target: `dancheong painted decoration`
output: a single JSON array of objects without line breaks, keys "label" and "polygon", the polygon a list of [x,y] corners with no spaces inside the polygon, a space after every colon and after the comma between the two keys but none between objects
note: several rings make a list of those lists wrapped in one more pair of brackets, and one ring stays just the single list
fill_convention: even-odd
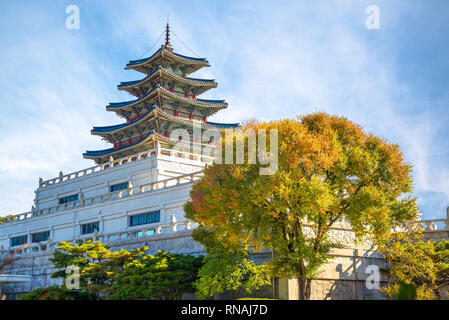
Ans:
[{"label": "dancheong painted decoration", "polygon": [[135,100],[117,103],[110,103],[106,108],[126,120],[123,124],[99,127],[94,127],[90,133],[97,135],[114,146],[108,149],[93,151],[88,151],[83,154],[83,158],[92,159],[99,164],[110,161],[111,157],[116,159],[137,153],[152,148],[156,143],[160,143],[164,148],[171,148],[176,144],[182,144],[197,149],[211,148],[211,141],[182,141],[184,137],[174,134],[179,129],[185,129],[191,136],[194,125],[200,126],[201,130],[210,129],[223,129],[237,127],[239,124],[228,124],[208,122],[207,119],[222,109],[227,108],[228,104],[223,100],[210,100],[197,98],[209,89],[217,87],[217,81],[210,79],[200,79],[189,77],[190,74],[204,67],[210,66],[208,61],[204,58],[189,57],[174,52],[170,40],[170,28],[167,23],[165,42],[154,54],[147,58],[130,61],[126,66],[126,70],[135,70],[146,75],[142,80],[123,82],[118,85],[118,89],[126,91],[135,97]]}]

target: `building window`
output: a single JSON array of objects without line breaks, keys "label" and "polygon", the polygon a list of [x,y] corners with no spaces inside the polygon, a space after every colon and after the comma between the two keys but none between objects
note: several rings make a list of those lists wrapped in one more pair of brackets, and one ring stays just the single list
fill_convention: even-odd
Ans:
[{"label": "building window", "polygon": [[23,244],[27,243],[28,239],[27,235],[22,235],[24,236],[19,236],[11,238],[11,244],[12,248],[14,246],[24,245]]},{"label": "building window", "polygon": [[128,182],[123,182],[125,183],[122,183],[110,186],[110,192],[114,192],[126,189],[128,189]]},{"label": "building window", "polygon": [[32,234],[32,242],[34,243],[38,242],[47,241],[50,236],[50,231],[44,231],[46,232],[41,232]]},{"label": "building window", "polygon": [[1,287],[0,288],[0,297],[4,297],[5,300],[16,300],[17,296],[15,292],[15,289],[17,285],[16,283],[3,283]]},{"label": "building window", "polygon": [[81,234],[88,234],[93,233],[95,229],[98,231],[99,231],[99,222],[94,222],[96,223],[92,223],[81,225]]},{"label": "building window", "polygon": [[76,201],[78,200],[78,194],[74,195],[68,196],[61,198],[59,198],[59,205],[64,204]]},{"label": "building window", "polygon": [[138,231],[134,233],[134,237],[139,237],[144,236],[153,235],[155,234],[155,230],[153,229],[149,229],[151,230],[146,230],[146,232]]},{"label": "building window", "polygon": [[151,212],[143,214],[132,216],[130,218],[130,226],[134,226],[146,224],[155,223],[160,222],[160,211],[153,211],[155,212]]}]

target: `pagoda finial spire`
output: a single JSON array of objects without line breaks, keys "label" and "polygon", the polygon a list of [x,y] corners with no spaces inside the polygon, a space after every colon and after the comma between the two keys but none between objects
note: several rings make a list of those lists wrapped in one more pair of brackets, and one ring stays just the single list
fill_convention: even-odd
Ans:
[{"label": "pagoda finial spire", "polygon": [[170,30],[169,21],[169,17],[167,14],[167,21],[166,30],[166,34],[165,47],[169,50],[173,50],[173,48],[170,43]]}]

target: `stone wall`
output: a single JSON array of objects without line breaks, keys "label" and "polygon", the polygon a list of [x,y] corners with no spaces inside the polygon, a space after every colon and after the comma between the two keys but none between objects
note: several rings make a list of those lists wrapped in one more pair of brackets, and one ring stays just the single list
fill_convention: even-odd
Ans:
[{"label": "stone wall", "polygon": [[[60,279],[51,279],[51,274],[57,271],[49,260],[53,255],[53,250],[34,252],[15,256],[13,263],[8,266],[4,272],[5,274],[26,275],[33,276],[30,282],[18,284],[16,287],[16,293],[20,294],[29,292],[34,289],[42,287],[47,287],[53,284],[60,284]],[[140,247],[149,246],[149,252],[155,254],[158,250],[197,255],[202,253],[202,247],[192,239],[191,234],[192,230],[183,230],[181,231],[144,237],[116,240],[109,243],[111,250],[118,250],[122,248],[129,250]],[[0,264],[5,260],[5,256],[0,260]]]},{"label": "stone wall", "polygon": [[[346,248],[335,250],[331,253],[336,256],[330,260],[323,268],[317,279],[312,282],[312,299],[383,299],[382,295],[376,289],[368,289],[365,284],[367,276],[366,269],[369,265],[375,265],[382,266],[383,261],[379,255],[375,253],[373,249],[359,244],[356,250],[347,244]],[[112,250],[123,248],[128,250],[148,245],[150,253],[154,253],[160,250],[196,255],[202,253],[202,247],[192,239],[191,234],[192,230],[184,230],[170,233],[111,241],[109,244]],[[49,260],[53,253],[52,250],[17,255],[13,263],[4,271],[8,274],[29,275],[33,277],[31,282],[17,285],[16,294],[26,293],[36,288],[49,286],[53,284],[59,284],[58,280],[51,278],[51,274],[56,271]],[[254,294],[255,297],[261,297],[281,299],[297,299],[298,291],[296,280],[275,279],[274,284],[266,287]],[[266,250],[252,257],[256,263],[262,263],[271,259],[272,252]],[[238,295],[228,293],[215,298],[228,299],[245,296],[243,293]],[[381,279],[381,286],[386,280]],[[193,296],[186,296],[187,299]]]},{"label": "stone wall", "polygon": [[[332,256],[327,264],[323,266],[315,280],[312,281],[312,287],[311,298],[315,300],[331,299],[346,300],[386,299],[384,295],[374,287],[369,285],[373,283],[369,278],[376,267],[381,269],[386,267],[384,260],[369,243],[355,243],[352,232],[340,225],[333,232],[331,238],[344,247],[331,251]],[[148,245],[150,253],[154,253],[158,250],[197,255],[202,253],[202,247],[191,238],[192,229],[141,237],[122,239],[108,242],[113,250],[123,248],[128,250]],[[58,282],[50,277],[55,270],[48,259],[54,254],[52,250],[39,252],[33,252],[16,256],[14,263],[5,270],[6,274],[30,275],[33,277],[30,283],[21,284],[16,287],[16,293],[20,294],[28,292],[35,288],[48,286]],[[298,299],[298,288],[296,279],[274,279],[274,283],[254,293],[253,297],[258,297],[282,299]],[[433,240],[447,238],[447,230],[435,230],[426,233],[426,237]],[[270,260],[273,253],[267,250],[251,257],[258,264]],[[238,294],[227,293],[213,297],[217,299],[232,299],[246,296],[242,293]],[[379,287],[386,285],[388,279],[380,273],[379,282]],[[194,295],[185,295],[185,299],[193,299]]]},{"label": "stone wall", "polygon": [[[311,299],[316,300],[374,300],[385,299],[385,295],[374,286],[372,277],[374,270],[378,270],[385,267],[385,262],[380,255],[375,252],[373,248],[364,248],[361,244],[357,249],[347,248],[334,250],[333,254],[334,256],[321,270],[317,277],[312,281],[311,288]],[[276,293],[276,297],[280,299],[285,299],[294,300],[298,299],[298,284],[296,279],[279,279]],[[387,284],[387,278],[383,275],[379,273],[378,289]]]}]

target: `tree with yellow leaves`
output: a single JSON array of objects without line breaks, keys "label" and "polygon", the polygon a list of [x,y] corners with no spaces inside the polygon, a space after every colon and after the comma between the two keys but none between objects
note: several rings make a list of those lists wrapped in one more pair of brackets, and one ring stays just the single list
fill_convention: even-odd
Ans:
[{"label": "tree with yellow leaves", "polygon": [[389,278],[389,284],[381,289],[390,298],[400,298],[401,286],[415,287],[417,300],[426,300],[445,299],[449,298],[447,294],[449,287],[449,240],[433,241],[425,239],[421,227],[415,225],[402,231],[393,233],[379,245],[379,251],[386,259],[388,266],[386,272]]},{"label": "tree with yellow leaves", "polygon": [[[415,199],[406,195],[411,191],[412,182],[410,177],[411,167],[404,160],[398,146],[363,131],[361,127],[344,118],[323,113],[301,116],[298,120],[283,120],[260,123],[253,121],[246,124],[242,129],[266,130],[269,142],[271,130],[278,130],[278,169],[273,175],[259,175],[264,163],[259,160],[255,163],[248,162],[246,158],[244,164],[225,164],[224,151],[222,164],[215,163],[204,170],[204,176],[192,187],[191,199],[185,206],[186,216],[200,225],[194,232],[194,239],[204,245],[206,253],[215,259],[208,259],[202,268],[208,269],[208,261],[220,259],[224,261],[231,256],[238,260],[246,259],[250,253],[266,248],[274,250],[274,257],[271,266],[271,275],[299,279],[299,299],[310,299],[311,281],[316,275],[320,267],[328,261],[330,249],[339,246],[329,240],[329,230],[339,221],[349,222],[358,240],[368,237],[379,238],[387,236],[392,227],[416,219],[418,213]],[[268,142],[266,150],[258,150],[259,155],[270,150]],[[265,282],[255,282],[254,289]],[[209,295],[215,288],[208,288]],[[210,267],[209,276],[214,276]],[[248,138],[244,144],[248,148]],[[204,273],[200,271],[200,281]]]}]

